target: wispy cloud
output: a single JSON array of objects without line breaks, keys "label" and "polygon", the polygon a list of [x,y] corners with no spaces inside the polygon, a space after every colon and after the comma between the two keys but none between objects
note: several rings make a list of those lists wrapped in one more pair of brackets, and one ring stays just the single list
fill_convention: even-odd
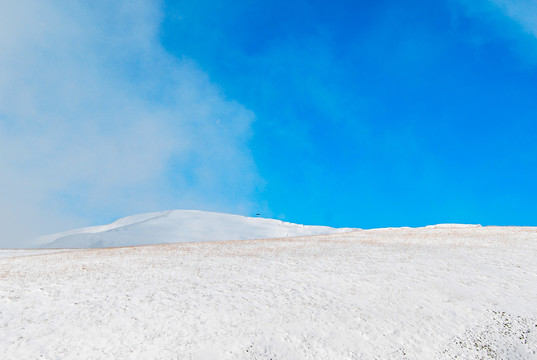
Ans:
[{"label": "wispy cloud", "polygon": [[461,6],[466,16],[479,20],[488,27],[493,30],[490,34],[491,38],[477,42],[478,45],[492,41],[495,39],[501,39],[509,41],[514,45],[513,50],[526,62],[533,66],[537,63],[537,2],[530,0],[481,0],[472,2],[457,0],[454,2]]},{"label": "wispy cloud", "polygon": [[247,146],[253,114],[242,106],[228,99],[192,61],[172,57],[159,45],[158,36],[161,13],[151,0],[83,2],[23,0],[4,3],[0,19],[0,246],[25,246],[33,235],[81,224],[83,219],[95,221],[119,214],[168,208],[187,207],[240,212],[251,207],[251,197],[259,180]]},{"label": "wispy cloud", "polygon": [[523,29],[532,35],[537,36],[537,2],[530,0],[490,0],[493,4],[503,12],[507,16],[520,24]]}]

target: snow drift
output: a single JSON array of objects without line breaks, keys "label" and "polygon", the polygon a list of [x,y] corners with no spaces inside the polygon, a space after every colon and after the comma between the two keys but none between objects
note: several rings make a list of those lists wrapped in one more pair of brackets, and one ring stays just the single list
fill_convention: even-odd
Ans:
[{"label": "snow drift", "polygon": [[348,231],[350,229],[339,229],[323,226],[309,226],[290,223],[272,219],[256,218],[235,215],[189,210],[172,210],[168,211],[143,214],[126,217],[107,225],[88,227],[61,233],[44,236],[40,238],[40,247],[49,248],[90,248],[113,247],[158,244],[167,243],[259,239],[272,238],[278,238],[339,233]]}]

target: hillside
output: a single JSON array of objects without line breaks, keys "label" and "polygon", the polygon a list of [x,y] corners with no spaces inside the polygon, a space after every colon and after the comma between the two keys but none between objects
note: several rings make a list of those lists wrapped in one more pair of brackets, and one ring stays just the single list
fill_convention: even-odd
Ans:
[{"label": "hillside", "polygon": [[149,213],[126,217],[118,220],[111,224],[77,229],[66,232],[44,236],[40,240],[39,247],[48,248],[90,248],[113,247],[159,244],[166,243],[212,241],[263,239],[326,234],[350,231],[347,229],[338,229],[322,226],[310,226],[294,224],[277,220],[209,212],[189,210],[172,210],[163,212]]},{"label": "hillside", "polygon": [[0,359],[54,358],[59,359],[283,359],[424,359],[537,359],[537,232],[536,228],[456,226],[445,226],[415,229],[379,229],[327,235],[270,240],[182,243],[137,247],[62,251],[40,255],[34,250],[26,257],[22,251],[4,250],[0,265]]}]

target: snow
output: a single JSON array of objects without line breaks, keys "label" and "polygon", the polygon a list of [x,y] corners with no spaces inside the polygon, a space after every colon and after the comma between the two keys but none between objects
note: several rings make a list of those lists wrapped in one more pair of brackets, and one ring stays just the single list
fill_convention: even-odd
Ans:
[{"label": "snow", "polygon": [[40,238],[41,247],[52,248],[94,248],[157,244],[166,243],[255,239],[288,237],[326,234],[349,231],[351,229],[339,229],[323,226],[308,226],[284,222],[277,220],[190,210],[172,210],[168,211],[144,214],[123,218],[111,224],[72,230],[67,232],[44,236]]},{"label": "snow", "polygon": [[4,258],[25,256],[40,255],[58,252],[69,251],[74,251],[71,249],[50,249],[46,250],[42,249],[14,249],[6,250],[0,249],[0,259]]},{"label": "snow", "polygon": [[13,359],[304,359],[537,359],[537,232],[536,228],[455,226],[447,227],[362,230],[344,233],[279,239],[182,243],[132,247],[81,250],[0,259],[0,359]]},{"label": "snow", "polygon": [[434,225],[430,225],[425,227],[428,228],[433,229],[442,228],[464,228],[481,227],[481,225],[477,224],[438,224]]}]

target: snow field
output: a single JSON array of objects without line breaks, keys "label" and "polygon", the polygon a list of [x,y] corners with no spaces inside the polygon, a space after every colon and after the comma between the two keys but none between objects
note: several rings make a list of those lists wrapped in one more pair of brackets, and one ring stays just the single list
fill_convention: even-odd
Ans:
[{"label": "snow field", "polygon": [[153,359],[537,359],[537,232],[530,228],[459,227],[375,230],[288,239],[191,243],[85,250],[0,259],[0,359]]},{"label": "snow field", "polygon": [[0,259],[5,258],[17,257],[26,256],[40,255],[58,252],[73,251],[77,251],[73,249],[46,249],[48,250],[40,249],[0,249]]}]

